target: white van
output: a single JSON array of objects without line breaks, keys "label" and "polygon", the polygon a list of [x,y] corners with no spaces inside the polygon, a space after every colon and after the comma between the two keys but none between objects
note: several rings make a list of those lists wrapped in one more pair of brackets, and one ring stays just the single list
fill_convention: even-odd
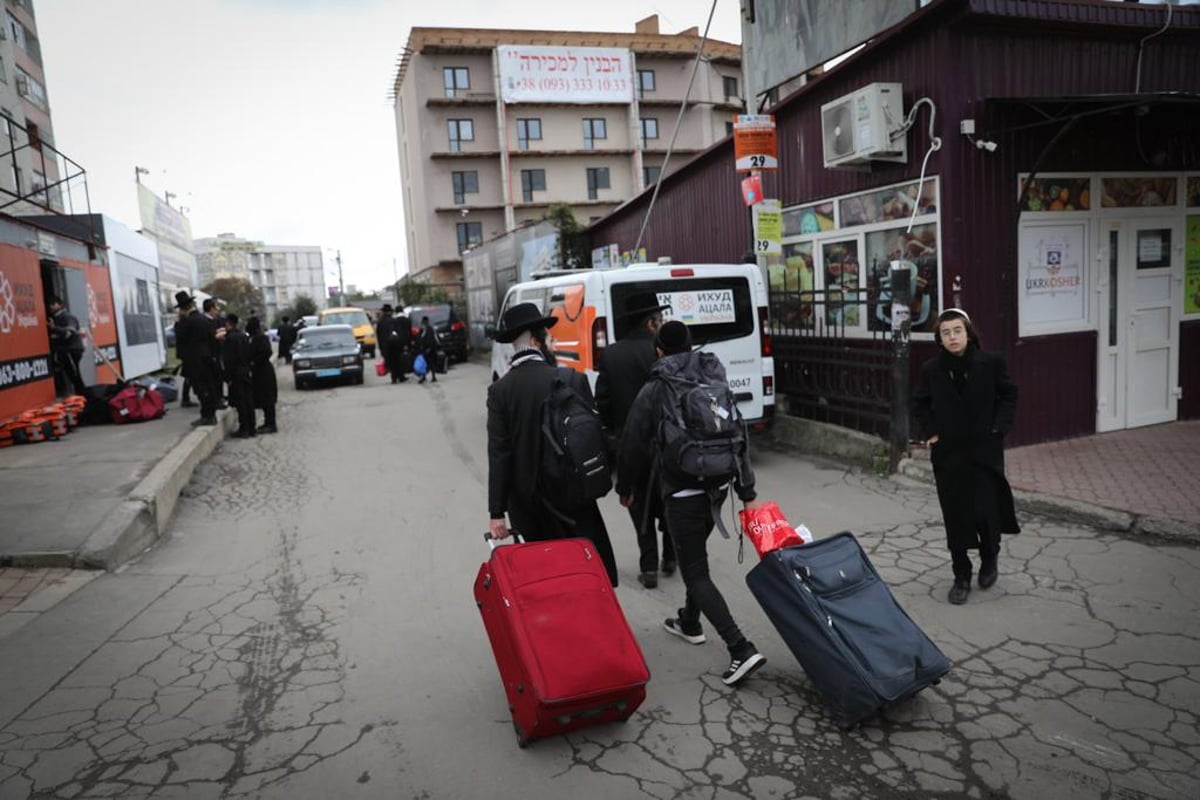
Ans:
[{"label": "white van", "polygon": [[[672,305],[663,317],[682,321],[689,326],[696,347],[717,355],[725,366],[729,382],[744,417],[757,429],[764,428],[774,415],[774,367],[771,338],[767,328],[768,293],[760,269],[755,264],[678,264],[634,264],[621,269],[562,271],[511,286],[505,297],[499,315],[516,303],[531,302],[558,320],[552,330],[557,363],[586,373],[594,389],[600,355],[606,345],[626,335],[631,322],[621,317],[632,295],[655,291],[660,303]],[[508,372],[513,345],[494,343],[492,350],[493,381]]]}]

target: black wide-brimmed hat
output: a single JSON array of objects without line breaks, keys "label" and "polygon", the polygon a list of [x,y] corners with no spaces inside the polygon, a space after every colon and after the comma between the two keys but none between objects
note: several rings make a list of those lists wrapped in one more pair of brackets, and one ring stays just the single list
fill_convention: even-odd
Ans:
[{"label": "black wide-brimmed hat", "polygon": [[186,291],[182,290],[175,293],[176,304],[174,308],[182,308],[195,303],[195,298]]},{"label": "black wide-brimmed hat", "polygon": [[393,309],[392,305],[385,303],[380,310],[381,313],[392,313]]},{"label": "black wide-brimmed hat", "polygon": [[622,318],[640,318],[664,310],[672,308],[670,304],[659,304],[657,295],[652,292],[635,293],[629,298],[626,309],[622,314]]},{"label": "black wide-brimmed hat", "polygon": [[555,317],[542,315],[535,304],[526,302],[517,304],[506,310],[502,317],[500,327],[495,333],[493,337],[496,342],[503,343],[512,343],[522,332],[538,328],[552,328],[557,321]]}]

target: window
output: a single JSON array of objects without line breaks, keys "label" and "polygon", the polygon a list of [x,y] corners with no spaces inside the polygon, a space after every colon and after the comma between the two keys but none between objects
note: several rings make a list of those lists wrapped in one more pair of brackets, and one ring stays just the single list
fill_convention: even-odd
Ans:
[{"label": "window", "polygon": [[638,98],[643,97],[646,92],[654,92],[656,87],[655,84],[655,74],[653,70],[637,70],[637,78]]},{"label": "window", "polygon": [[599,199],[598,191],[601,189],[610,189],[610,175],[609,168],[604,167],[602,168],[587,168],[586,172],[587,176],[587,184],[588,200],[594,200]]},{"label": "window", "polygon": [[725,121],[725,131],[727,136],[734,133],[734,121]]},{"label": "window", "polygon": [[594,140],[607,138],[606,133],[606,120],[603,118],[585,118],[583,121],[583,129],[584,149],[590,150],[595,148]]},{"label": "window", "polygon": [[541,122],[540,118],[517,118],[518,149],[523,151],[529,149],[529,141],[542,140],[542,135]]},{"label": "window", "polygon": [[443,67],[444,91],[445,97],[452,98],[458,96],[458,92],[463,92],[470,88],[468,68],[462,67]]},{"label": "window", "polygon": [[459,253],[464,252],[472,247],[482,243],[482,222],[461,222],[456,224],[458,247]]},{"label": "window", "polygon": [[646,187],[650,186],[656,183],[659,179],[661,175],[661,167],[655,166],[650,166],[646,167],[643,167],[643,182]]},{"label": "window", "polygon": [[546,191],[545,169],[534,169],[532,170],[522,170],[521,173],[523,202],[529,203],[534,201],[533,191]]},{"label": "window", "polygon": [[724,76],[723,81],[724,93],[727,98],[739,98],[738,78],[731,76]]},{"label": "window", "polygon": [[450,152],[458,152],[462,150],[462,141],[474,141],[473,126],[473,121],[469,119],[448,119],[449,147]]},{"label": "window", "polygon": [[478,193],[478,172],[474,170],[469,171],[458,171],[452,172],[452,179],[454,198],[454,203],[458,205],[464,204],[466,201],[465,195],[471,193]]},{"label": "window", "polygon": [[644,146],[646,140],[655,139],[659,139],[659,133],[658,120],[655,118],[643,118],[640,120],[641,128],[641,133]]},{"label": "window", "polygon": [[48,110],[47,99],[43,85],[18,66],[16,66],[16,87],[19,95],[29,100],[43,110]]}]

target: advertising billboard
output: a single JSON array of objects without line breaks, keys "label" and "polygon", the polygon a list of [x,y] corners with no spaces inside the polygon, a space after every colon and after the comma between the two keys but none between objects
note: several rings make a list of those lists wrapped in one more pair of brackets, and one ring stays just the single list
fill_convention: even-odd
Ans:
[{"label": "advertising billboard", "polygon": [[0,245],[0,419],[6,419],[29,409],[41,407],[54,401],[55,390],[49,355],[49,340],[38,257],[37,253],[23,247]]},{"label": "advertising billboard", "polygon": [[138,184],[138,193],[140,217],[143,231],[160,243],[160,274],[162,282],[167,285],[191,287],[196,283],[195,259],[192,253],[192,234],[189,221],[182,213],[170,206],[146,187]]},{"label": "advertising billboard", "polygon": [[531,46],[499,46],[497,50],[502,98],[505,103],[568,103],[572,104],[631,103],[633,99],[632,57],[629,50],[617,48]]}]

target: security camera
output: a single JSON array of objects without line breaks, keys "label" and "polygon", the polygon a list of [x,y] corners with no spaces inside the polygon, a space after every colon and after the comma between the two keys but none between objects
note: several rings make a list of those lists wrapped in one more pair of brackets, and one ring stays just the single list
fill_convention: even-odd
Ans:
[{"label": "security camera", "polygon": [[463,218],[464,217],[468,216],[469,212],[469,208],[463,208],[460,210],[460,214]]}]

